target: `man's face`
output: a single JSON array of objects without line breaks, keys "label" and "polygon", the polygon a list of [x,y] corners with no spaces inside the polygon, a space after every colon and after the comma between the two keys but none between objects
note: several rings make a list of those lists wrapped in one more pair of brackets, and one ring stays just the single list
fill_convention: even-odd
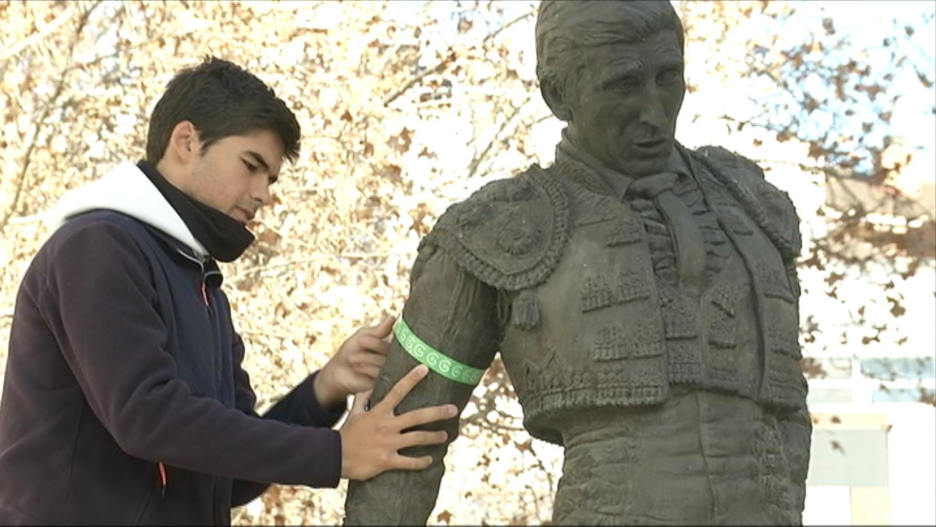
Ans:
[{"label": "man's face", "polygon": [[187,176],[179,186],[181,190],[199,201],[226,214],[245,225],[253,218],[259,208],[269,203],[270,199],[269,187],[278,177],[284,153],[282,142],[273,131],[262,130],[245,135],[229,136],[212,143],[205,151],[201,153],[201,143],[196,141],[197,154],[188,164]]},{"label": "man's face", "polygon": [[570,112],[569,133],[576,144],[614,169],[632,177],[641,177],[658,173],[666,167],[673,146],[676,120],[684,97],[683,56],[676,35],[671,31],[660,31],[639,42],[615,44],[585,48],[582,58],[585,66],[576,88],[564,101]]}]

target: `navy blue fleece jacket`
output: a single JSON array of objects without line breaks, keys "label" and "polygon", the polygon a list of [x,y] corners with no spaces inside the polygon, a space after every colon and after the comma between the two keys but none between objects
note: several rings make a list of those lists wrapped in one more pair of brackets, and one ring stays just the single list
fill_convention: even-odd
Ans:
[{"label": "navy blue fleece jacket", "polygon": [[[222,277],[215,263],[195,248],[147,222],[115,210],[92,210],[73,215],[42,247],[25,275],[17,297],[0,409],[0,524],[230,524],[230,508],[255,499],[271,482],[335,488],[340,478],[340,436],[331,428],[345,410],[321,408],[313,395],[312,374],[262,417],[254,413],[255,396],[243,368],[244,344],[233,328],[229,303],[220,287]],[[143,187],[139,198],[155,199],[156,195]]]}]

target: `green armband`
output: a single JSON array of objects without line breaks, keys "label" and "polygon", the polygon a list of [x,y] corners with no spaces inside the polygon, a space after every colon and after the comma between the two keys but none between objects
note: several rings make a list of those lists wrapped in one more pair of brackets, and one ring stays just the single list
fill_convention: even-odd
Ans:
[{"label": "green armband", "polygon": [[480,382],[485,370],[466,365],[448,357],[442,353],[432,348],[416,336],[405,322],[401,316],[393,329],[395,337],[403,349],[417,361],[426,365],[433,371],[450,380],[464,384],[474,386]]}]

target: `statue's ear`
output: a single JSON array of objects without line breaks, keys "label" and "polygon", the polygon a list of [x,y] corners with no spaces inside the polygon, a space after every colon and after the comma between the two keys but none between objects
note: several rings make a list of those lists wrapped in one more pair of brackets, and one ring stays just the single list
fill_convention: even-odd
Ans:
[{"label": "statue's ear", "polygon": [[567,122],[571,121],[572,115],[570,110],[563,96],[552,79],[540,79],[540,89],[545,102],[556,117],[561,120]]}]

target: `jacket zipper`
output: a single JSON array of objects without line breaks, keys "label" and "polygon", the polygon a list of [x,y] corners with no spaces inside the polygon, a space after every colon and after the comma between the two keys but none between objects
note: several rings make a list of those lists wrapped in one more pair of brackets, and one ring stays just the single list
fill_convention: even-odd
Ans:
[{"label": "jacket zipper", "polygon": [[[214,316],[207,292],[207,275],[204,264],[201,260],[194,258],[183,251],[177,249],[182,256],[198,265],[200,270],[200,277],[198,289],[203,302],[209,315],[209,319],[213,322]],[[164,463],[160,462],[158,464],[161,487],[161,496],[165,496],[168,480],[167,471]],[[211,348],[213,355],[217,355],[216,344],[212,336]],[[216,365],[218,369],[218,375],[220,375],[220,367]],[[212,327],[210,333],[213,335],[214,328]]]},{"label": "jacket zipper", "polygon": [[168,481],[168,475],[166,467],[163,462],[158,462],[158,475],[161,486],[160,491],[160,497],[164,499]]},{"label": "jacket zipper", "polygon": [[[200,270],[200,281],[199,290],[203,301],[210,314],[210,306],[207,294],[207,286],[206,275],[203,263],[199,260],[190,256],[183,251],[176,249],[182,256],[198,265]],[[168,483],[168,471],[165,464],[161,461],[157,463],[158,473],[158,477],[160,485],[160,497],[164,499]]]},{"label": "jacket zipper", "polygon": [[[144,516],[149,509],[153,506],[153,502],[155,498],[156,487],[149,485],[144,500],[139,509],[133,522],[133,525],[141,525]],[[158,462],[156,471],[157,481],[157,487],[161,481],[161,476],[159,466],[163,464]]]}]

